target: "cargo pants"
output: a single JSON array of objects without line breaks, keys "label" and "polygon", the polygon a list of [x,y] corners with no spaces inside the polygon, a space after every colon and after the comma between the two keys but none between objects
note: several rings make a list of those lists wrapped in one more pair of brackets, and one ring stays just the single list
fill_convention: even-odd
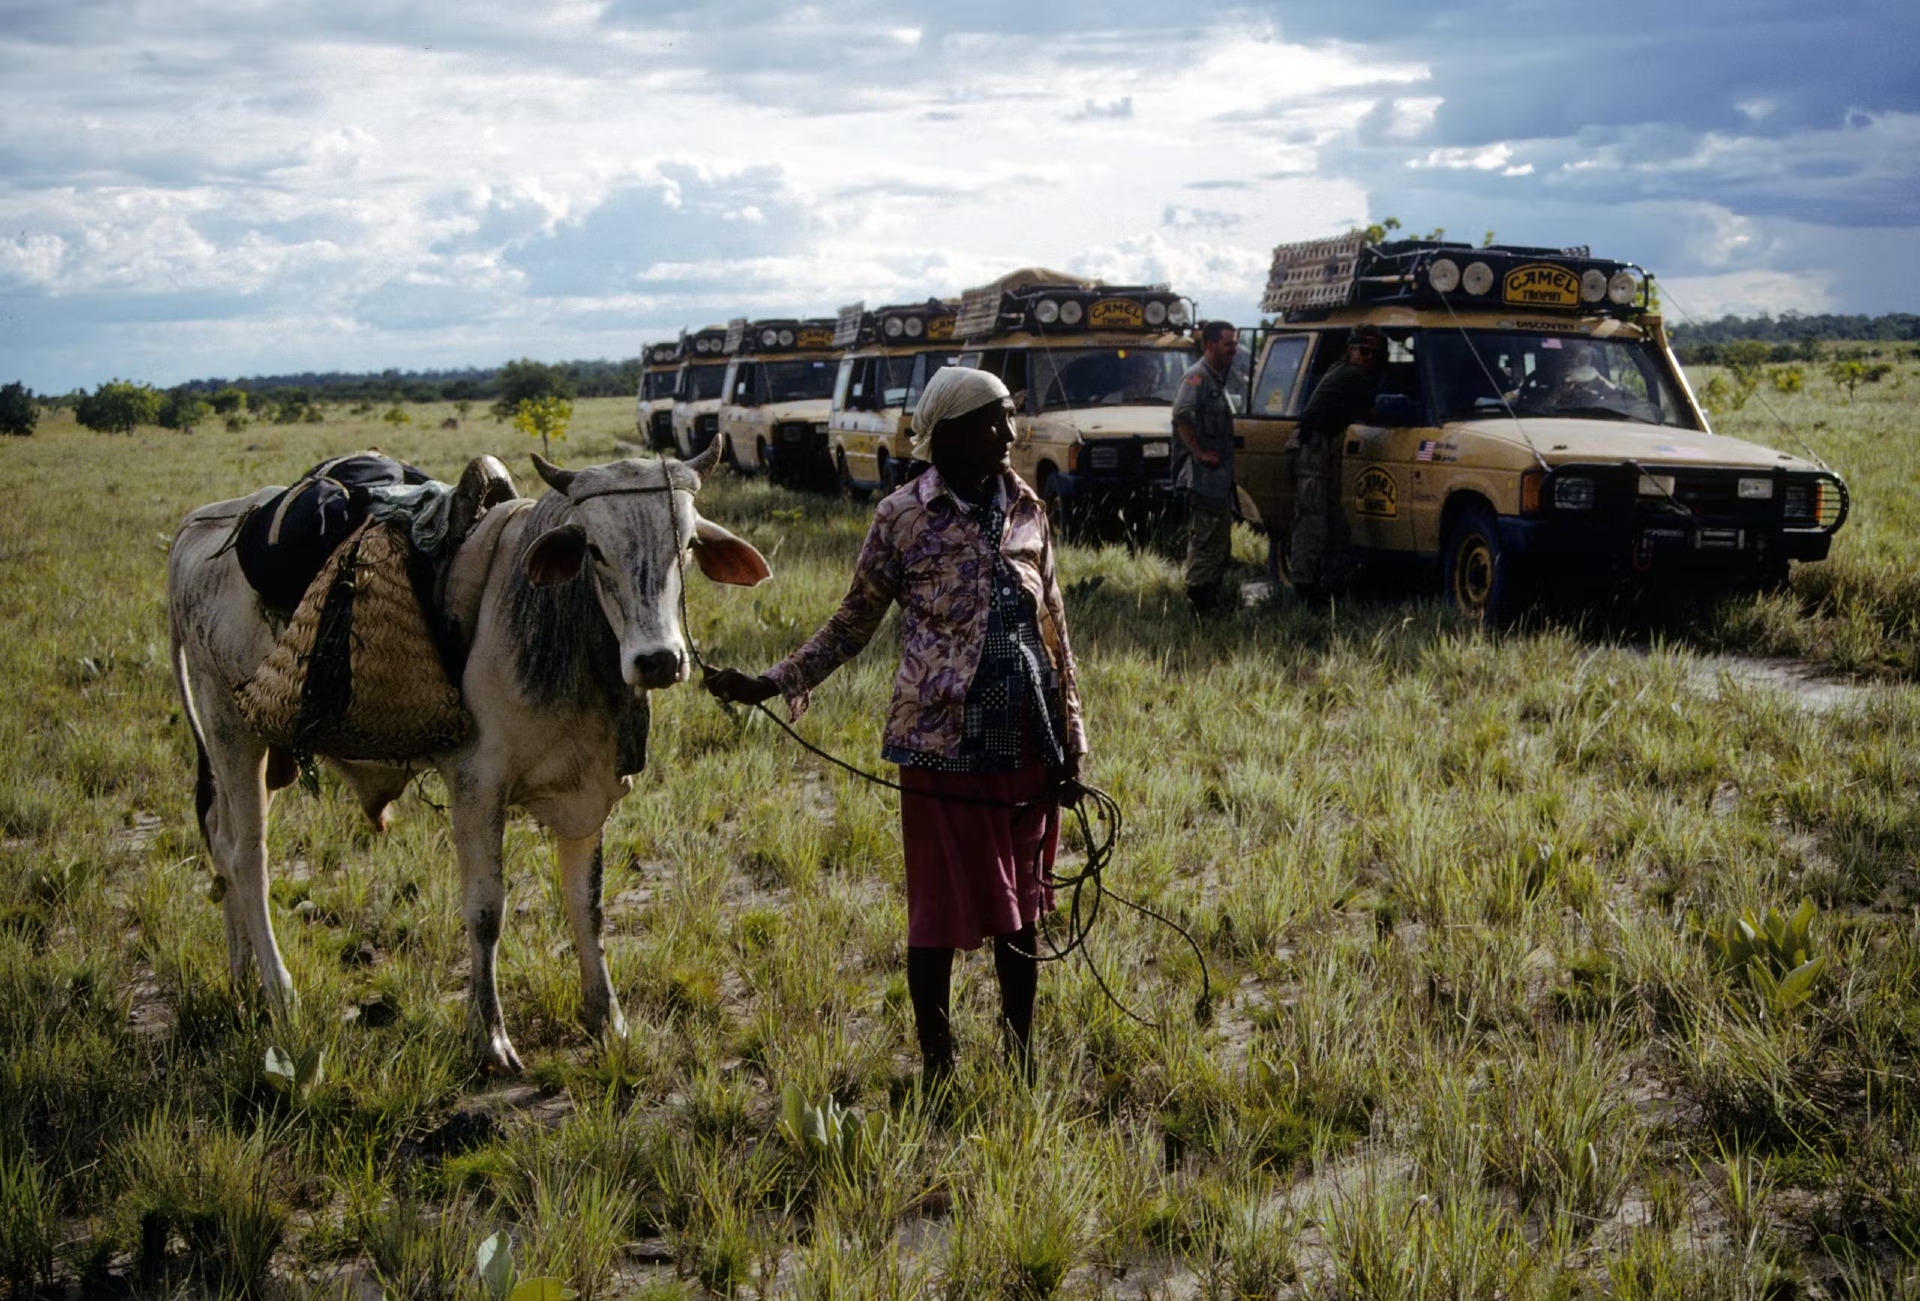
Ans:
[{"label": "cargo pants", "polygon": [[1300,437],[1286,449],[1286,463],[1294,484],[1292,525],[1290,531],[1289,578],[1296,590],[1306,589],[1321,594],[1342,592],[1350,578],[1351,555],[1349,525],[1341,502],[1343,457],[1340,441],[1317,436]]},{"label": "cargo pants", "polygon": [[1211,608],[1219,604],[1221,582],[1230,561],[1232,512],[1224,503],[1216,503],[1191,492],[1187,494],[1188,544],[1183,577],[1187,598],[1199,609]]}]

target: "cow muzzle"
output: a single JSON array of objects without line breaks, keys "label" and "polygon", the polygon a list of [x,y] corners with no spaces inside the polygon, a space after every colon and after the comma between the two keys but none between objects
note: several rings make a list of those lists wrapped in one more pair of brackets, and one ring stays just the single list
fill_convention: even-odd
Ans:
[{"label": "cow muzzle", "polygon": [[674,686],[687,677],[687,657],[684,651],[670,648],[639,652],[633,656],[627,677],[630,684],[647,689],[656,689]]}]

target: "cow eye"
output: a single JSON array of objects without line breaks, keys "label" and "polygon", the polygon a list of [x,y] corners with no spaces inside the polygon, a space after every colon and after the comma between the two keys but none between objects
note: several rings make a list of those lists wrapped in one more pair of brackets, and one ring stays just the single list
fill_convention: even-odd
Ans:
[{"label": "cow eye", "polygon": [[603,553],[597,545],[590,541],[586,544],[588,553],[594,562],[598,564],[605,564],[606,562]]}]

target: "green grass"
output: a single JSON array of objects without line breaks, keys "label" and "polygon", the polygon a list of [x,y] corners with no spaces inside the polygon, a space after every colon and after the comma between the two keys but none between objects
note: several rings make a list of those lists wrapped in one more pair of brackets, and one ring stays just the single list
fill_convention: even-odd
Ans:
[{"label": "green grass", "polygon": [[[1549,620],[1499,638],[1464,629],[1432,601],[1357,600],[1320,619],[1279,604],[1194,628],[1167,556],[1070,547],[1062,559],[1093,747],[1089,772],[1127,811],[1113,885],[1187,924],[1203,945],[1219,999],[1210,1025],[1193,1023],[1200,972],[1178,939],[1117,909],[1104,913],[1091,956],[1152,1031],[1112,1008],[1081,965],[1044,970],[1032,1088],[1000,1065],[990,962],[957,964],[958,1080],[943,1106],[922,1104],[903,978],[904,914],[893,802],[810,760],[764,722],[735,723],[693,689],[657,696],[652,764],[608,826],[609,962],[632,1028],[624,1043],[588,1041],[548,844],[525,819],[509,825],[502,995],[530,1081],[503,1088],[471,1073],[462,1033],[465,957],[446,822],[431,781],[375,836],[337,781],[275,801],[273,915],[304,1010],[285,1027],[227,987],[223,928],[191,813],[192,753],[164,660],[164,547],[182,513],[372,442],[450,479],[475,451],[504,453],[525,485],[527,440],[485,418],[443,432],[449,408],[415,408],[408,427],[332,412],[324,424],[103,438],[56,419],[0,449],[7,590],[0,621],[0,1292],[132,1285],[153,1294],[333,1296],[362,1276],[396,1297],[481,1296],[473,1249],[504,1228],[526,1273],[559,1276],[586,1295],[1417,1297],[1910,1297],[1920,1262],[1920,875],[1920,717],[1915,445],[1898,426],[1911,365],[1841,406],[1828,386],[1772,401],[1853,486],[1854,515],[1828,564],[1797,568],[1790,593],[1689,610],[1642,645]],[[840,503],[718,479],[701,506],[768,554],[776,579],[752,592],[694,584],[692,627],[711,661],[764,668],[833,609],[865,521]],[[1719,958],[1706,930],[1806,899],[1827,967],[1805,1003],[1775,1006]],[[874,766],[893,666],[888,635],[819,691],[803,730],[832,751]],[[1876,684],[1832,711],[1700,667],[1703,653],[1794,653]],[[855,1160],[827,1161],[781,1135],[783,1088],[886,1119]],[[583,402],[563,459],[606,460],[631,432],[630,402]],[[312,1089],[276,1088],[266,1050],[327,1055]],[[1720,427],[1794,448],[1755,401]],[[1235,543],[1251,579],[1263,548],[1250,533]]]}]

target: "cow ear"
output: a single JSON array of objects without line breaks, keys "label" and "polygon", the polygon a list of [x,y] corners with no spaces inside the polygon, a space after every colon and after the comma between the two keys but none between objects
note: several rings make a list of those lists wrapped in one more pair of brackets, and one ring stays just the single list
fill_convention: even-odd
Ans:
[{"label": "cow ear", "polygon": [[522,560],[523,573],[532,586],[543,587],[569,581],[578,576],[585,561],[587,544],[584,530],[577,523],[557,526],[545,532],[529,546]]},{"label": "cow ear", "polygon": [[771,576],[770,567],[757,549],[720,526],[703,518],[697,518],[692,546],[694,558],[701,570],[710,580],[725,584],[752,587]]}]

